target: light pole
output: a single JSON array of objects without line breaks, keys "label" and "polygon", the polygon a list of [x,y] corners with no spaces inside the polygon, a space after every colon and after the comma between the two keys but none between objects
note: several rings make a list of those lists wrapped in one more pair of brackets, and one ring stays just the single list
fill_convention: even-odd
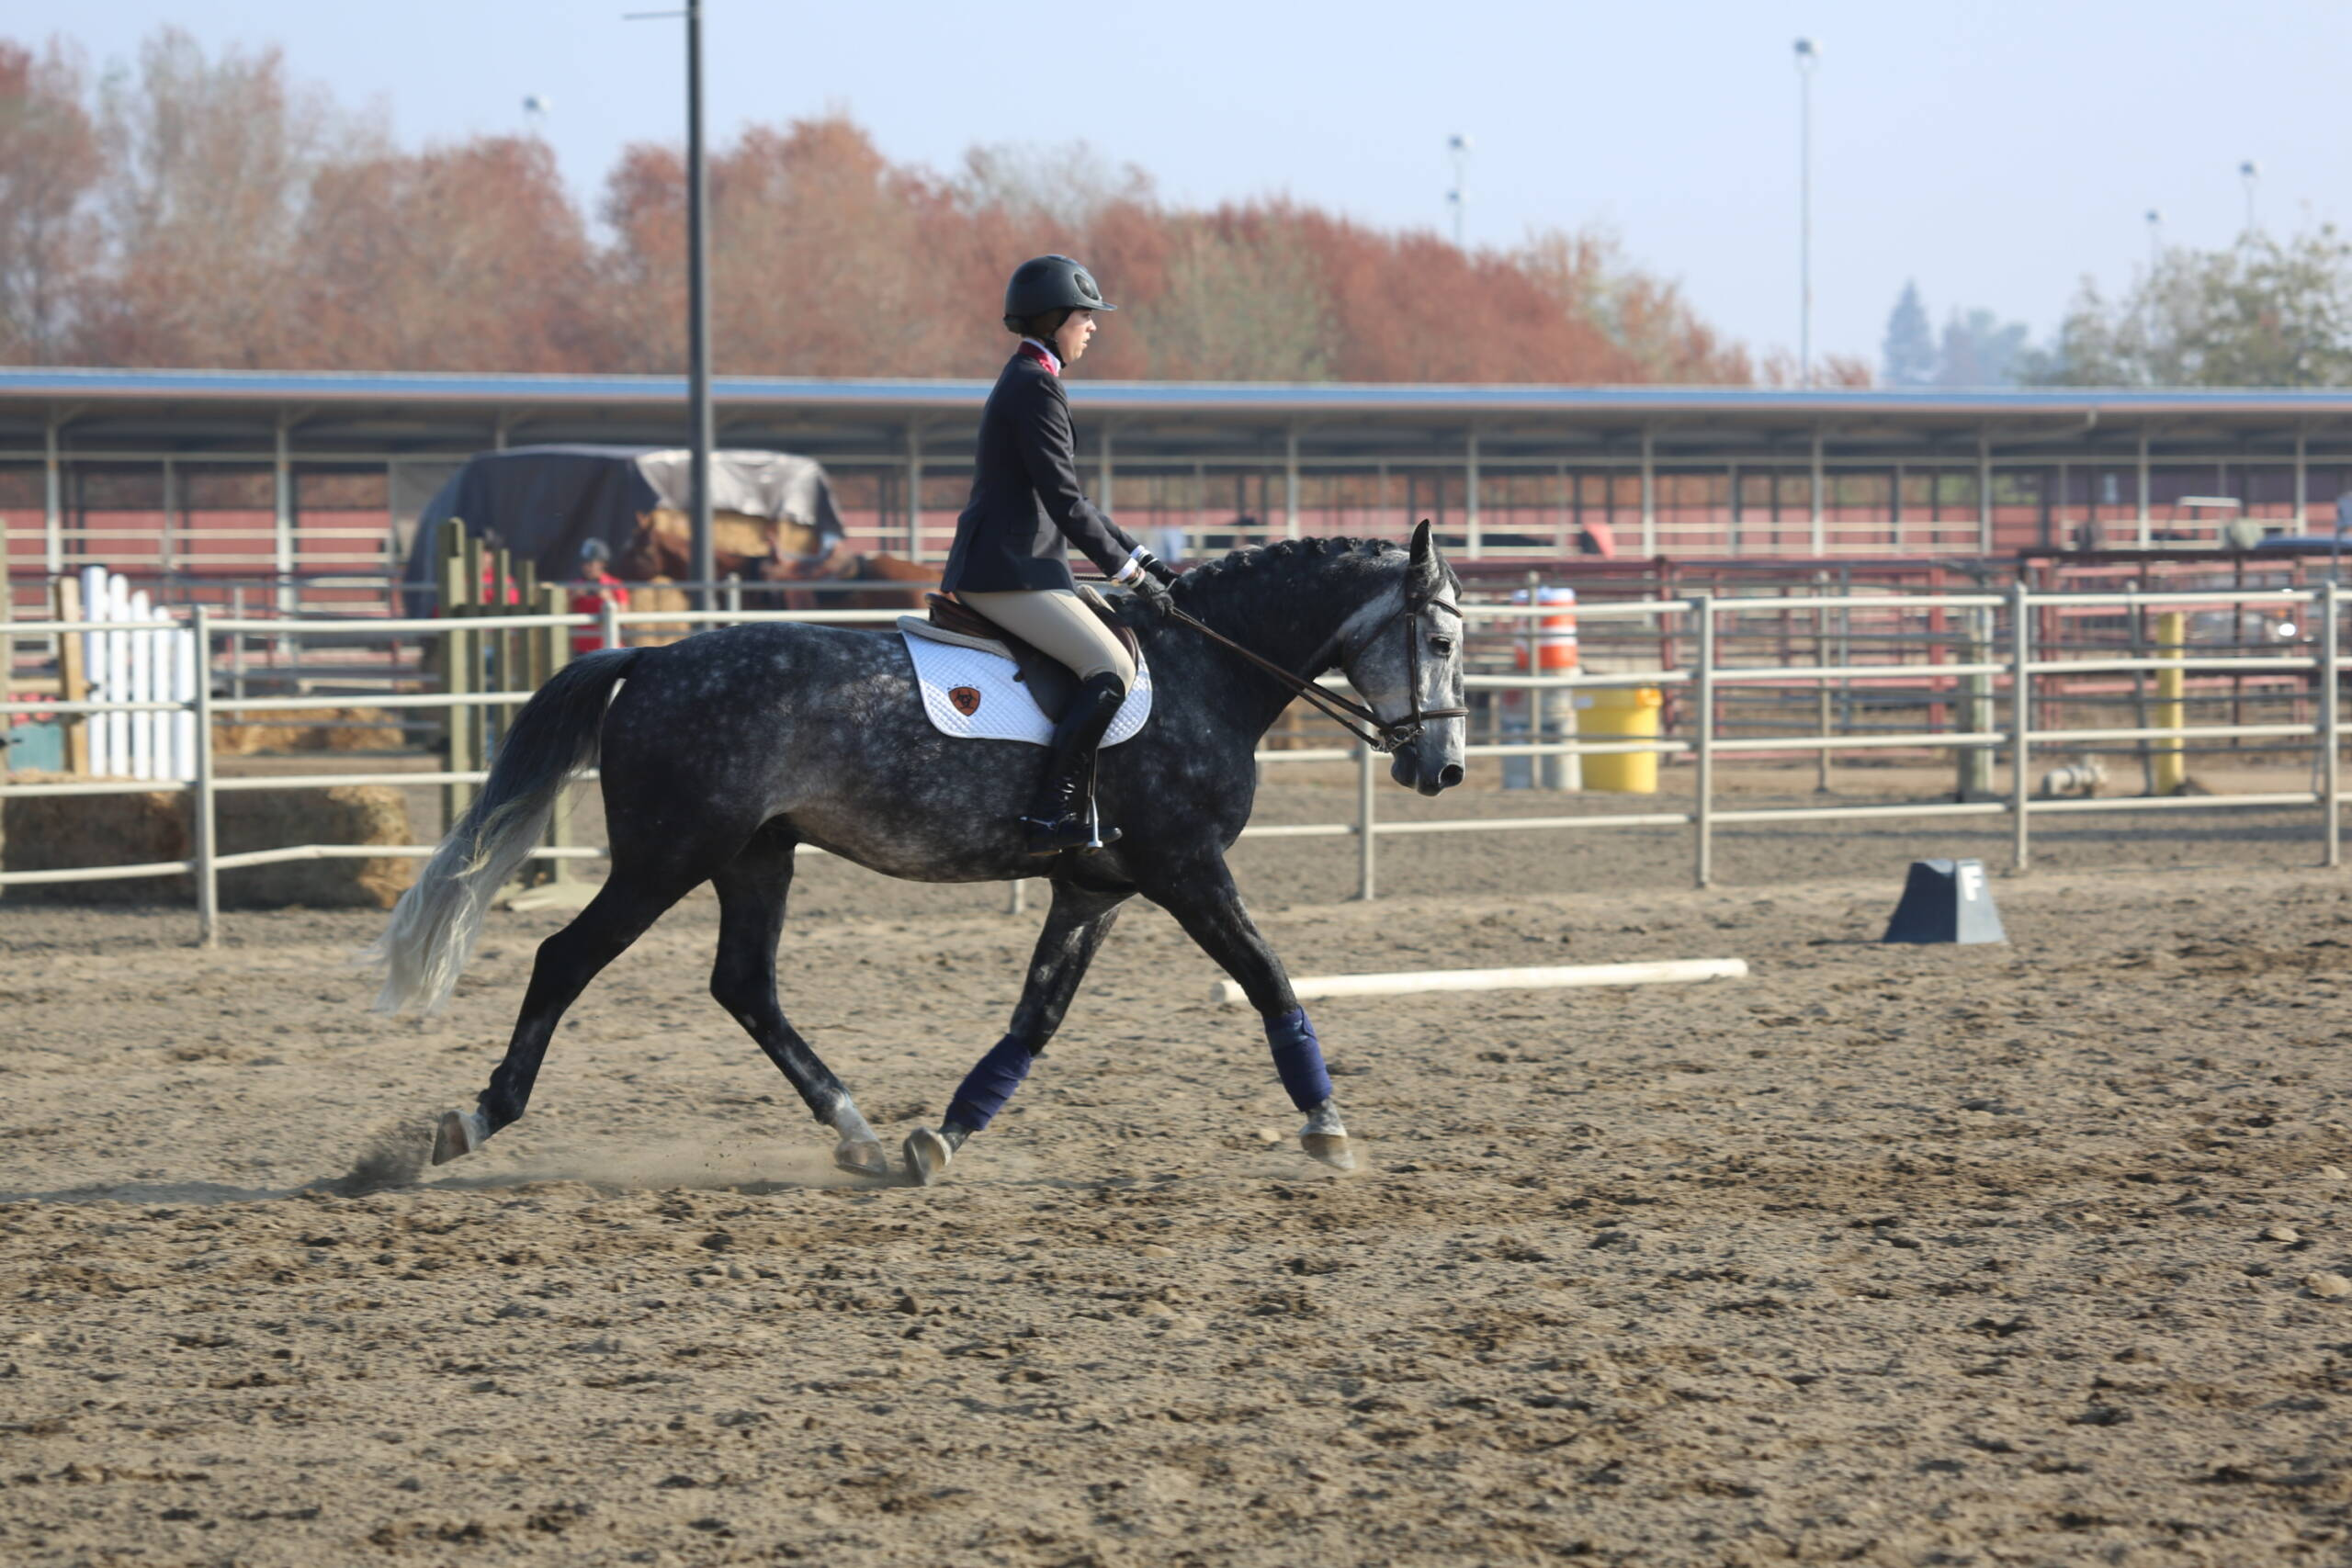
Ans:
[{"label": "light pole", "polygon": [[2245,189],[2246,207],[2245,236],[2251,239],[2257,231],[2256,208],[2256,197],[2261,171],[2257,161],[2249,159],[2242,162],[2238,169]]},{"label": "light pole", "polygon": [[2150,249],[2150,276],[2154,276],[2160,266],[2163,254],[2162,225],[2165,218],[2161,209],[2152,208],[2144,213]]},{"label": "light pole", "polygon": [[1453,238],[1457,250],[1462,249],[1464,243],[1464,219],[1467,197],[1467,169],[1472,142],[1468,135],[1455,134],[1449,138],[1448,150],[1453,168],[1453,185],[1447,194],[1447,201],[1452,212]]},{"label": "light pole", "polygon": [[685,0],[687,91],[689,384],[691,442],[692,540],[699,609],[716,609],[716,570],[710,471],[716,428],[710,385],[709,275],[707,236],[708,180],[705,142],[702,82],[702,0]]},{"label": "light pole", "polygon": [[1800,89],[1800,386],[1811,385],[1810,329],[1813,299],[1810,276],[1811,105],[1811,82],[1819,59],[1817,48],[1810,38],[1798,38],[1793,46]]},{"label": "light pole", "polygon": [[533,136],[544,137],[547,119],[552,107],[551,100],[543,95],[534,93],[526,96],[522,101],[522,107]]},{"label": "light pole", "polygon": [[681,10],[623,13],[623,20],[684,18],[685,24],[687,145],[686,149],[690,474],[690,540],[697,609],[709,610],[718,607],[709,465],[716,434],[709,376],[710,351],[708,265],[707,238],[707,177],[702,95],[702,0],[684,0]]}]

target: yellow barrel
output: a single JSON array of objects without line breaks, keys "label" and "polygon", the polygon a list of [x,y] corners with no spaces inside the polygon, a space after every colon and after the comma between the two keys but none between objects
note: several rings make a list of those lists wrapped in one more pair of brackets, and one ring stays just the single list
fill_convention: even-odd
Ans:
[{"label": "yellow barrel", "polygon": [[[1657,687],[1608,687],[1579,694],[1577,702],[1579,721],[1577,739],[1584,740],[1656,739],[1658,736],[1662,696]],[[1658,758],[1656,752],[1586,754],[1582,759],[1583,784],[1588,790],[1639,794],[1657,793]]]}]

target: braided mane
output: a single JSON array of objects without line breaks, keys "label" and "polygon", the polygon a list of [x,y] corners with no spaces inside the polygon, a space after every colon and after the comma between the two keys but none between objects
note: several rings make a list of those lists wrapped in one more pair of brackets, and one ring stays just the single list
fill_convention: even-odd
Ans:
[{"label": "braided mane", "polygon": [[1404,547],[1389,540],[1331,536],[1279,540],[1230,552],[1221,559],[1193,566],[1178,578],[1173,590],[1180,595],[1241,580],[1263,567],[1315,557],[1355,557],[1368,561],[1406,553]]}]

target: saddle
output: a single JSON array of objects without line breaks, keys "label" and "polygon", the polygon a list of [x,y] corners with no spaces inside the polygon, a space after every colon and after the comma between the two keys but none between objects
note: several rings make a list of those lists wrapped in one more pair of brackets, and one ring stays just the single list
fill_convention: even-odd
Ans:
[{"label": "saddle", "polygon": [[[927,620],[903,615],[898,623],[901,630],[932,640],[967,647],[1010,658],[1016,666],[1015,677],[1048,720],[1057,723],[1078,688],[1078,679],[1068,667],[950,597],[936,592],[926,594]],[[1111,604],[1092,589],[1081,584],[1078,595],[1109,629],[1140,668],[1142,652],[1134,631],[1119,621]]]}]

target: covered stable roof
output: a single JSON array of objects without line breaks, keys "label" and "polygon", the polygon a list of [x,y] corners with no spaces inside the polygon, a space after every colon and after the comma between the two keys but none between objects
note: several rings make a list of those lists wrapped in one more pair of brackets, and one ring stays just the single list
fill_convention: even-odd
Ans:
[{"label": "covered stable roof", "polygon": [[[1828,461],[1975,462],[1982,442],[1996,460],[2137,461],[2143,440],[2153,459],[2221,460],[2352,457],[2352,389],[1794,390],[1748,388],[1124,382],[1077,378],[1069,386],[1082,446],[1109,428],[1119,463],[1282,458],[1294,434],[1308,461],[1459,462],[1475,431],[1482,460],[1625,460],[1638,456],[1646,435],[1657,462],[1807,461],[1817,437]],[[54,426],[61,449],[77,460],[160,454],[271,456],[282,427],[292,457],[315,460],[457,457],[499,446],[558,442],[675,444],[684,434],[685,382],[681,377],[0,368],[0,461],[39,460]],[[917,435],[928,461],[965,457],[989,383],[976,380],[815,379],[726,376],[714,383],[722,445],[783,448],[836,461],[899,461]]]}]

